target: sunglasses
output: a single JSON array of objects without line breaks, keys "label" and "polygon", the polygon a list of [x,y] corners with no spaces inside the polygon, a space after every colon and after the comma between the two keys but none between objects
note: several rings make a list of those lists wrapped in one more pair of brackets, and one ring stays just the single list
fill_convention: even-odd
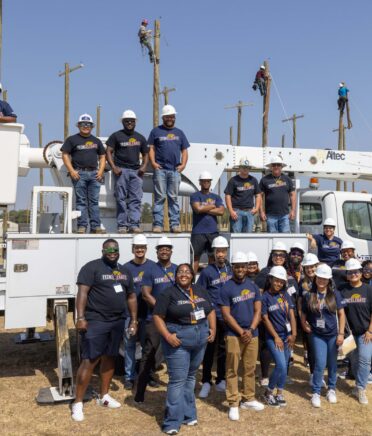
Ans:
[{"label": "sunglasses", "polygon": [[366,268],[364,268],[363,271],[365,273],[372,273],[372,269]]},{"label": "sunglasses", "polygon": [[134,119],[124,119],[123,122],[126,123],[135,123],[136,120]]},{"label": "sunglasses", "polygon": [[187,275],[191,276],[193,274],[189,271],[191,270],[180,270],[177,272],[177,276],[183,275]]},{"label": "sunglasses", "polygon": [[106,255],[107,254],[119,253],[119,248],[114,247],[111,247],[103,249],[103,251]]},{"label": "sunglasses", "polygon": [[351,271],[347,271],[346,274],[349,275],[355,275],[360,274],[360,270],[353,270]]},{"label": "sunglasses", "polygon": [[274,257],[278,257],[285,258],[286,256],[286,254],[284,253],[273,253],[272,256]]},{"label": "sunglasses", "polygon": [[81,122],[80,124],[79,122],[79,127],[85,127],[92,128],[93,126],[93,124],[89,122]]}]

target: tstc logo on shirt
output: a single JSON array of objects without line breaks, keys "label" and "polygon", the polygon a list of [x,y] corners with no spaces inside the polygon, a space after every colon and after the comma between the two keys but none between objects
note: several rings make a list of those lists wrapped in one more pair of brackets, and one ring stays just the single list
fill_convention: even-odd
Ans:
[{"label": "tstc logo on shirt", "polygon": [[219,278],[216,279],[211,282],[212,285],[216,285],[221,283],[225,283],[226,282],[232,278],[232,275],[230,275],[226,272],[221,272]]},{"label": "tstc logo on shirt", "polygon": [[144,273],[144,271],[142,271],[135,277],[133,277],[133,281],[134,283],[138,283],[142,282],[143,277]]},{"label": "tstc logo on shirt", "polygon": [[86,141],[86,143],[84,144],[78,145],[75,147],[79,150],[84,150],[97,149],[99,145],[91,141]]},{"label": "tstc logo on shirt", "polygon": [[[196,304],[199,303],[207,301],[203,298],[196,295],[194,295],[193,302],[194,303]],[[178,300],[177,303],[177,305],[180,305],[191,304],[191,301],[189,300]]]},{"label": "tstc logo on shirt", "polygon": [[344,303],[349,304],[361,303],[365,303],[367,302],[367,298],[361,296],[360,294],[356,293],[357,294],[353,294],[350,298],[346,298],[344,299]]},{"label": "tstc logo on shirt", "polygon": [[268,185],[268,188],[276,188],[286,186],[286,182],[280,179],[278,179],[273,183]]},{"label": "tstc logo on shirt", "polygon": [[246,182],[242,185],[237,187],[237,191],[245,191],[249,190],[254,189],[254,185],[249,182]]},{"label": "tstc logo on shirt", "polygon": [[122,147],[135,146],[140,146],[141,144],[142,143],[134,138],[130,138],[129,140],[124,142],[120,142],[120,144],[118,144]]},{"label": "tstc logo on shirt", "polygon": [[117,280],[115,281],[123,280],[127,280],[127,275],[122,273],[119,271],[113,271],[113,273],[111,274],[102,274],[102,278],[101,278],[103,281],[108,280]]},{"label": "tstc logo on shirt", "polygon": [[158,277],[154,279],[154,284],[170,283],[172,281],[173,283],[174,279],[174,275],[173,272],[168,272],[168,273],[161,277]]},{"label": "tstc logo on shirt", "polygon": [[168,133],[166,136],[158,137],[159,141],[173,141],[180,140],[180,137],[172,133]]},{"label": "tstc logo on shirt", "polygon": [[215,205],[215,200],[212,198],[207,198],[205,201],[201,202],[201,205],[204,206]]},{"label": "tstc logo on shirt", "polygon": [[243,289],[240,294],[240,296],[234,297],[232,300],[233,303],[243,302],[244,301],[255,298],[255,293],[250,291],[249,289]]},{"label": "tstc logo on shirt", "polygon": [[279,310],[279,304],[274,304],[276,305],[272,305],[268,307],[268,311],[271,312],[278,310]]}]

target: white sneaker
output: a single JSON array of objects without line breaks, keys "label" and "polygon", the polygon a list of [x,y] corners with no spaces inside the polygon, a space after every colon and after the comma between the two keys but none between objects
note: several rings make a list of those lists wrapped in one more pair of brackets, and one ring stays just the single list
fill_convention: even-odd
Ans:
[{"label": "white sneaker", "polygon": [[309,381],[309,386],[312,387],[313,385],[313,374],[310,374]]},{"label": "white sneaker", "polygon": [[81,402],[76,402],[78,403],[73,403],[71,408],[72,412],[72,414],[71,416],[74,421],[79,422],[83,421],[84,419],[83,407],[83,403]]},{"label": "white sneaker", "polygon": [[355,393],[357,397],[360,404],[368,405],[368,399],[366,394],[366,390],[358,387],[355,389]]},{"label": "white sneaker", "polygon": [[234,421],[238,421],[239,419],[239,408],[237,407],[230,407],[228,415],[229,419]]},{"label": "white sneaker", "polygon": [[97,399],[97,404],[104,407],[115,409],[115,408],[119,408],[121,407],[121,403],[112,398],[109,394],[105,394],[101,399]]},{"label": "white sneaker", "polygon": [[337,399],[336,394],[334,390],[330,389],[327,394],[326,397],[329,403],[333,404],[337,403]]},{"label": "white sneaker", "polygon": [[315,393],[312,395],[311,402],[312,406],[316,408],[320,408],[321,406],[321,402],[320,395]]},{"label": "white sneaker", "polygon": [[215,385],[216,390],[219,392],[225,392],[226,388],[226,382],[225,380],[221,380],[218,384]]},{"label": "white sneaker", "polygon": [[269,383],[269,379],[267,378],[262,378],[260,381],[260,385],[263,387],[268,387]]},{"label": "white sneaker", "polygon": [[249,401],[241,402],[240,407],[245,410],[248,410],[261,411],[265,408],[263,404],[255,400],[251,400],[253,401]]},{"label": "white sneaker", "polygon": [[207,398],[209,394],[211,389],[211,384],[207,382],[205,383],[203,383],[202,387],[199,393],[199,398]]},{"label": "white sneaker", "polygon": [[190,426],[196,426],[198,422],[197,420],[193,420],[186,423],[188,424],[185,425]]}]

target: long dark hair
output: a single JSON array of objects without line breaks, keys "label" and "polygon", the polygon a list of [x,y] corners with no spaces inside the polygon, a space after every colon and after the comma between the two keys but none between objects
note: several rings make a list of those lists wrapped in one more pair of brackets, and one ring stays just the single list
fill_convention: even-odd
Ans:
[{"label": "long dark hair", "polygon": [[[337,309],[336,299],[334,291],[334,288],[332,280],[329,280],[329,282],[327,286],[326,295],[324,300],[326,306],[330,312],[335,313],[336,313]],[[308,306],[311,312],[319,312],[318,300],[317,293],[317,288],[316,283],[315,281],[315,286],[313,290],[312,289],[309,295],[310,295],[308,302]]]}]

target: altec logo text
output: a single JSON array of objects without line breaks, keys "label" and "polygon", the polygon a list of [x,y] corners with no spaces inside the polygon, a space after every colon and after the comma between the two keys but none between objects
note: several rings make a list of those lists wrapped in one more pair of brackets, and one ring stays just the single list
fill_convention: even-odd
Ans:
[{"label": "altec logo text", "polygon": [[343,153],[339,153],[335,151],[328,151],[326,158],[327,161],[328,159],[335,160],[345,160],[345,154]]}]

